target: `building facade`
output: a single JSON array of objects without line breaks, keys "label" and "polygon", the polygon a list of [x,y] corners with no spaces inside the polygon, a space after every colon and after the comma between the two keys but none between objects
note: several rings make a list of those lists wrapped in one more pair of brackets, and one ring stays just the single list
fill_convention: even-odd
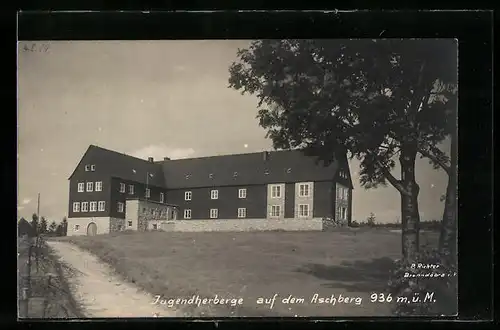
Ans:
[{"label": "building facade", "polygon": [[327,165],[296,150],[230,155],[174,160],[165,157],[162,161],[144,160],[92,145],[86,152],[70,177],[68,229],[68,235],[93,235],[125,230],[215,230],[227,228],[245,228],[258,229],[317,228],[323,218],[334,218],[350,222],[352,205],[352,184],[346,154],[336,156],[334,161]]}]

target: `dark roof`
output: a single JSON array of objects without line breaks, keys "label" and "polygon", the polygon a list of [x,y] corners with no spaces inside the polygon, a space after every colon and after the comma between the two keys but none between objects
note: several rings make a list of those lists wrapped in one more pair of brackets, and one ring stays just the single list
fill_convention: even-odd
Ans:
[{"label": "dark roof", "polygon": [[[155,163],[128,155],[93,145],[90,145],[80,163],[85,159],[86,163],[91,164],[95,164],[99,172],[109,174],[110,176],[145,184],[147,180],[150,186],[164,187],[165,183],[165,179],[162,172],[161,164]],[[148,172],[150,175],[148,180],[147,179]]]},{"label": "dark roof", "polygon": [[316,164],[316,158],[305,156],[302,151],[296,150],[278,151],[268,152],[266,161],[263,152],[255,153],[228,155],[163,161],[163,170],[166,180],[166,186],[171,189],[217,186],[242,185],[315,181],[333,180],[338,167],[338,160],[325,167],[322,162]]},{"label": "dark roof", "polygon": [[300,150],[275,151],[267,152],[265,157],[265,152],[216,156],[151,162],[118,152],[91,145],[80,162],[84,159],[88,164],[96,164],[99,170],[114,177],[146,184],[147,173],[153,174],[148,181],[149,185],[174,189],[217,186],[243,185],[333,180],[339,167],[339,159],[327,166],[322,162],[317,162],[317,158],[304,155]]}]

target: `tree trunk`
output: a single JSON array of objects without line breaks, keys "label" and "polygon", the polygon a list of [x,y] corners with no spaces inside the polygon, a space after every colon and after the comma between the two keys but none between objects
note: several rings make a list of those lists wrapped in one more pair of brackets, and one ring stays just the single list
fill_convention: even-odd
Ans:
[{"label": "tree trunk", "polygon": [[457,231],[456,203],[457,199],[457,137],[455,133],[451,138],[450,166],[450,170],[447,189],[446,193],[445,204],[439,240],[439,250],[442,254],[451,256],[453,261],[456,259]]},{"label": "tree trunk", "polygon": [[419,249],[419,225],[420,221],[418,205],[418,201],[419,187],[415,179],[415,162],[417,151],[413,146],[407,146],[402,148],[400,157],[401,175],[401,183],[404,190],[401,194],[401,208],[402,230],[402,250],[403,260],[411,263],[416,260]]}]

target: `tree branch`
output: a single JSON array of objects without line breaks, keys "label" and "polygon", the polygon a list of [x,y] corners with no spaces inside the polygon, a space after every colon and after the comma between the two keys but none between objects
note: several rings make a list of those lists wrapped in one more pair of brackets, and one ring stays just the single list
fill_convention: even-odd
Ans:
[{"label": "tree branch", "polygon": [[396,179],[390,172],[388,168],[379,161],[376,161],[384,175],[387,179],[399,192],[403,194],[408,195],[410,194],[403,186],[400,180]]},{"label": "tree branch", "polygon": [[418,152],[423,156],[428,158],[436,163],[449,175],[451,175],[451,170],[450,166],[443,161],[427,150],[422,148],[419,148]]}]

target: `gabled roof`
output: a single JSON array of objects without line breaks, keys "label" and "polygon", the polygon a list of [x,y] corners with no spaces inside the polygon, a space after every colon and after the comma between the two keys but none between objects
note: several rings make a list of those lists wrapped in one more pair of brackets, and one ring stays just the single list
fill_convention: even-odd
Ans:
[{"label": "gabled roof", "polygon": [[163,172],[165,176],[167,188],[172,189],[218,186],[243,185],[296,182],[333,180],[340,162],[336,161],[325,167],[323,162],[316,163],[316,157],[305,156],[302,151],[296,150],[267,152],[267,161],[263,152],[185,159],[163,161]]},{"label": "gabled roof", "polygon": [[[165,183],[165,179],[162,172],[161,164],[155,163],[128,155],[93,145],[91,144],[75,169],[76,170],[80,166],[84,160],[86,164],[96,164],[96,171],[110,175],[110,176],[146,184],[146,180],[150,186],[164,187]],[[74,175],[74,171],[69,180]],[[147,179],[148,173],[149,175],[149,179]]]},{"label": "gabled roof", "polygon": [[[151,162],[128,155],[96,146],[90,145],[78,166],[85,160],[85,164],[96,164],[96,170],[109,176],[137,182],[154,186],[175,189],[218,186],[245,185],[334,180],[340,164],[347,161],[344,155],[326,167],[322,161],[318,162],[316,157],[307,156],[300,150],[277,151],[227,155]],[[149,180],[146,179],[149,172]]]}]

